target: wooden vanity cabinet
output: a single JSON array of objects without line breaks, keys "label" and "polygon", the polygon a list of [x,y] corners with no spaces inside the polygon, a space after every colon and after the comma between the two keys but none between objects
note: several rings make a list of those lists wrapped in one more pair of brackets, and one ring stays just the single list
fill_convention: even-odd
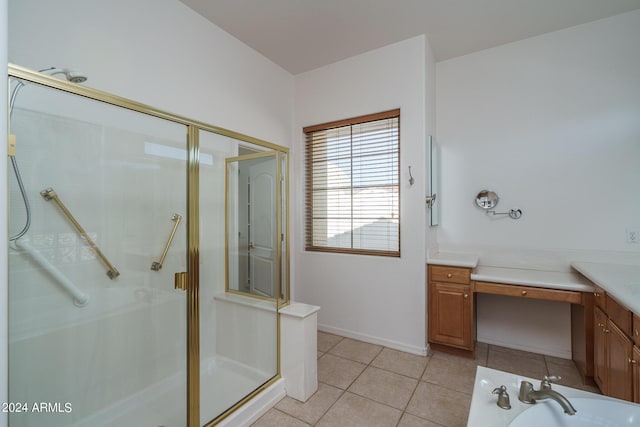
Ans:
[{"label": "wooden vanity cabinet", "polygon": [[594,379],[603,394],[628,401],[634,401],[634,389],[640,388],[640,382],[636,379],[634,384],[634,378],[638,375],[633,365],[637,365],[634,356],[634,346],[630,337],[632,326],[632,313],[607,295],[604,311],[598,303],[594,308]]},{"label": "wooden vanity cabinet", "polygon": [[640,348],[634,345],[633,350],[633,360],[632,364],[633,374],[633,401],[636,403],[640,403]]},{"label": "wooden vanity cabinet", "polygon": [[594,369],[594,380],[603,394],[608,395],[607,353],[606,336],[605,332],[608,319],[607,318],[606,314],[599,306],[595,306],[594,309],[594,353],[593,357]]},{"label": "wooden vanity cabinet", "polygon": [[630,336],[632,335],[632,326],[633,314],[621,304],[619,303],[609,295],[606,295],[606,312],[608,316],[625,335]]},{"label": "wooden vanity cabinet", "polygon": [[473,307],[473,297],[470,276],[470,268],[428,265],[427,269],[428,283],[428,323],[427,327],[429,343],[436,349],[464,354],[473,357],[474,344],[475,338]]},{"label": "wooden vanity cabinet", "polygon": [[632,324],[633,324],[632,335],[632,339],[634,343],[631,362],[632,364],[633,388],[633,401],[636,403],[640,403],[640,333],[640,316],[634,313]]},{"label": "wooden vanity cabinet", "polygon": [[632,353],[633,349],[632,342],[622,330],[609,318],[606,331],[608,358],[608,396],[629,401],[633,400]]},{"label": "wooden vanity cabinet", "polygon": [[593,294],[594,298],[594,305],[601,308],[602,310],[606,310],[606,294],[604,290],[596,286],[594,286],[594,290]]}]

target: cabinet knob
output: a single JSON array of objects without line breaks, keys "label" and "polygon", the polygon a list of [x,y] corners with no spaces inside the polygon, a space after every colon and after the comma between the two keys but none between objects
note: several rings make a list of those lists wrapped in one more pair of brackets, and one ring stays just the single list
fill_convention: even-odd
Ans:
[{"label": "cabinet knob", "polygon": [[596,297],[600,296],[599,295],[599,293],[597,292],[593,292],[593,295]]},{"label": "cabinet knob", "polygon": [[452,273],[448,273],[447,276],[448,278],[452,278]]},{"label": "cabinet knob", "polygon": [[527,291],[525,290],[524,289],[521,293],[522,296],[526,296],[527,295]]},{"label": "cabinet knob", "polygon": [[463,296],[465,300],[466,299],[468,298],[468,294],[465,293]]},{"label": "cabinet knob", "polygon": [[635,336],[640,336],[640,333],[638,329],[636,329],[634,330]]},{"label": "cabinet knob", "polygon": [[607,329],[604,329],[603,332],[608,333],[611,331]]},{"label": "cabinet knob", "polygon": [[602,327],[600,328],[604,327],[604,324],[600,322],[598,323],[598,327]]},{"label": "cabinet knob", "polygon": [[630,364],[636,364],[639,362],[633,359],[629,358],[628,360]]}]

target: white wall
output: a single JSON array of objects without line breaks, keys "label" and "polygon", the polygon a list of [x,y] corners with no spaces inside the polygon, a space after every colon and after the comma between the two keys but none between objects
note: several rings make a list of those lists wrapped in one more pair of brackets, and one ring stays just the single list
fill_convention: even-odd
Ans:
[{"label": "white wall", "polygon": [[[295,76],[295,142],[292,146],[292,165],[294,177],[304,177],[304,141],[302,127],[397,108],[401,109],[400,151],[401,157],[401,258],[304,252],[304,183],[299,179],[292,181],[292,228],[296,230],[292,253],[292,262],[294,266],[295,300],[320,306],[318,321],[320,329],[416,353],[425,352],[425,274],[424,270],[425,244],[424,196],[425,192],[425,137],[432,129],[426,129],[425,83],[427,74],[433,76],[433,69],[425,70],[426,64],[433,62],[424,58],[430,53],[423,35],[305,73]],[[410,164],[416,183],[411,187],[408,182],[408,168]]]},{"label": "white wall", "polygon": [[172,112],[286,146],[290,141],[293,76],[200,16],[177,0],[116,0],[106,3],[95,0],[64,0],[53,2],[42,0],[9,0],[9,61],[35,70],[51,66],[77,68],[90,76],[86,85]]},{"label": "white wall", "polygon": [[[431,135],[434,143],[438,145],[438,137],[436,133],[436,62],[427,38],[425,61],[425,92],[426,120],[426,135]],[[437,251],[438,241],[438,226],[431,226],[431,212],[424,204],[426,231],[425,237],[426,251],[433,250]],[[431,171],[431,154],[427,145],[425,147],[425,187],[424,196],[430,195],[432,173],[439,174],[439,171]],[[437,193],[437,198],[441,196]],[[434,154],[436,158],[439,155]]]},{"label": "white wall", "polygon": [[[640,98],[638,41],[640,37],[640,10],[437,63],[437,135],[442,147],[442,217],[438,236],[440,247],[478,251],[481,264],[525,266],[568,271],[570,259],[599,259],[603,254],[627,261],[640,259],[640,246],[625,243],[625,227],[640,228],[640,200],[637,196],[640,179]],[[514,325],[517,318],[535,318],[546,315],[526,302],[512,302],[513,317],[497,318],[502,306],[493,298],[482,298],[478,306],[478,335],[481,340],[501,340],[520,347],[532,342],[536,332],[523,325],[504,332],[489,326],[500,321]],[[495,190],[501,198],[497,211],[518,207],[524,211],[521,220],[488,216],[474,205],[475,194],[485,188]],[[564,343],[564,350],[571,349],[567,334],[568,310],[567,305],[543,331],[554,344]]]}]

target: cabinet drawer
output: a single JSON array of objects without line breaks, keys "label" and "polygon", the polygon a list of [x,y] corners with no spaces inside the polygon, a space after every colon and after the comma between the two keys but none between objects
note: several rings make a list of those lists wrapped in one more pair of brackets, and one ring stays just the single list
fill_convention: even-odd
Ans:
[{"label": "cabinet drawer", "polygon": [[484,293],[502,295],[525,298],[546,300],[564,302],[575,304],[582,304],[582,296],[580,292],[541,288],[517,285],[500,284],[487,282],[475,282],[475,293]]},{"label": "cabinet drawer", "polygon": [[[634,314],[633,319],[633,331],[632,336],[634,343],[638,346],[640,346],[640,317],[636,314]],[[638,397],[640,400],[640,395]]]},{"label": "cabinet drawer", "polygon": [[632,336],[632,313],[614,299],[608,295],[606,295],[606,312],[609,317],[620,329],[623,332],[628,336]]},{"label": "cabinet drawer", "polygon": [[604,290],[600,288],[596,287],[593,293],[594,297],[594,304],[599,307],[604,311],[606,311],[606,294]]},{"label": "cabinet drawer", "polygon": [[429,265],[431,281],[436,282],[442,282],[466,284],[470,284],[470,269],[466,268],[445,266]]}]

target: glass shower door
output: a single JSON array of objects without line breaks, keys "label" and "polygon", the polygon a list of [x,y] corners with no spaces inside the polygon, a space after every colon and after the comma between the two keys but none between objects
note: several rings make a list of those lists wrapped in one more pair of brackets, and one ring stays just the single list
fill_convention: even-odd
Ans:
[{"label": "glass shower door", "polygon": [[[277,153],[233,137],[202,131],[200,135],[200,287],[200,413],[201,425],[210,425],[278,374],[278,324],[277,315],[280,269],[279,225],[277,221],[278,179]],[[228,280],[236,285],[227,287]]]},{"label": "glass shower door", "polygon": [[[185,426],[187,417],[187,331],[186,292],[174,288],[174,273],[187,271],[187,194],[187,135],[186,126],[29,83],[17,95],[10,122],[11,133],[16,135],[16,153],[9,166],[10,228],[9,259],[9,398],[23,409],[9,414],[9,427],[44,426],[132,426]],[[20,180],[13,171],[13,162],[18,166]]]}]

